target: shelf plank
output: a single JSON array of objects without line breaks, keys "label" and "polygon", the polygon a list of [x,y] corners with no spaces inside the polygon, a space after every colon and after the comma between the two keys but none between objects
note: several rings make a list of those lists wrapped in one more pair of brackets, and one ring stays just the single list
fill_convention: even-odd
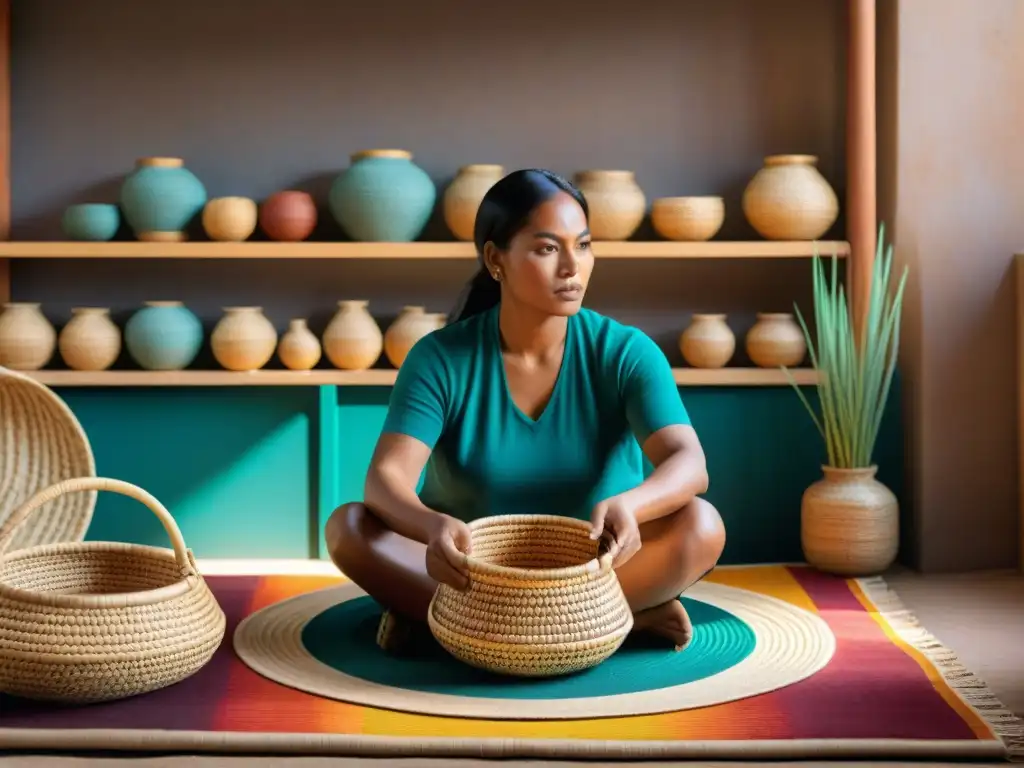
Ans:
[{"label": "shelf plank", "polygon": [[[181,243],[41,241],[35,242],[0,242],[0,258],[23,259],[398,259],[476,259],[475,245],[464,242],[358,243],[348,242],[311,242],[289,243],[267,242],[185,242]],[[806,258],[818,253],[829,258],[835,252],[842,258],[849,254],[849,243],[842,241],[712,241],[708,242],[642,241],[595,241],[593,248],[596,258],[613,259],[769,258]]]},{"label": "shelf plank", "polygon": [[[318,369],[309,371],[273,370],[266,369],[252,372],[237,372],[221,370],[152,371],[136,370],[88,372],[90,371],[48,370],[26,372],[29,376],[49,386],[58,387],[179,387],[202,386],[312,386],[327,385],[350,386],[391,386],[394,382],[398,371],[387,369],[376,369],[365,371],[346,371],[330,369]],[[673,368],[675,380],[680,386],[789,386],[789,381],[780,369],[738,368],[718,369]],[[791,372],[799,385],[815,385],[819,375],[813,369],[801,368]]]}]

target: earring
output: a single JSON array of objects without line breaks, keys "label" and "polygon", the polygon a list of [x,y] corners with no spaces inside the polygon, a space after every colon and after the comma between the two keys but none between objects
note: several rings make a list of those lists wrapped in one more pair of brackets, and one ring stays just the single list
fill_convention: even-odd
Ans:
[{"label": "earring", "polygon": [[501,279],[501,275],[500,270],[495,270],[492,275],[494,280],[500,282]]}]

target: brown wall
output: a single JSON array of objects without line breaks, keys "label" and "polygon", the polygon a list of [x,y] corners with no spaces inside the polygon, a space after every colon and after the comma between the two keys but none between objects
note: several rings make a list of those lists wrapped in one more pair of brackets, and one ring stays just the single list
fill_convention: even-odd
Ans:
[{"label": "brown wall", "polygon": [[[588,0],[526,0],[514,3],[302,0],[179,0],[173,4],[126,0],[13,0],[13,238],[59,238],[59,215],[68,202],[115,198],[121,179],[138,155],[177,154],[204,180],[211,195],[242,194],[260,198],[281,187],[298,185],[326,198],[326,187],[356,149],[396,146],[413,150],[416,159],[441,185],[465,162],[501,162],[508,168],[544,165],[567,174],[589,167],[633,168],[648,197],[673,194],[725,194],[728,218],[720,238],[753,237],[739,210],[739,196],[766,153],[813,152],[842,197],[845,184],[843,116],[845,21],[843,0],[680,0],[607,4],[598,11]],[[312,313],[314,328],[323,327],[337,299],[363,297],[384,321],[404,303],[426,303],[436,310],[448,309],[474,265],[464,262],[263,262],[129,263],[17,262],[12,282],[16,298],[41,300],[58,324],[74,303],[103,302],[121,319],[142,300],[165,297],[184,299],[213,324],[223,304],[260,303],[280,329],[291,315]],[[648,329],[678,364],[677,337],[692,311],[728,311],[742,333],[758,310],[788,310],[796,297],[809,312],[809,265],[805,260],[606,263],[599,265],[588,303]],[[426,237],[448,238],[436,224]],[[326,221],[322,236],[339,236]],[[842,220],[831,235],[842,238]]]},{"label": "brown wall", "polygon": [[1024,2],[1014,0],[879,0],[879,216],[893,223],[898,256],[912,271],[911,293],[906,309],[902,359],[907,388],[908,456],[918,567],[928,571],[1013,567],[1018,547],[1015,344],[1012,254],[1024,249],[1024,50],[1018,45],[1024,29]]}]

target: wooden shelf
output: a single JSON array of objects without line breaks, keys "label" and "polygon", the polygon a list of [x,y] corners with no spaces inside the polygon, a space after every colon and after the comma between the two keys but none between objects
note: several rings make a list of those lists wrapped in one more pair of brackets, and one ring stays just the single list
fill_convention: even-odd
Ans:
[{"label": "wooden shelf", "polygon": [[[0,259],[92,258],[99,259],[476,259],[474,244],[462,242],[363,243],[343,242],[312,242],[290,243],[266,242],[185,242],[181,243],[41,241],[37,242],[0,242]],[[654,241],[597,241],[592,245],[596,258],[615,259],[759,258],[808,258],[817,253],[829,258],[835,251],[841,258],[849,255],[850,247],[846,241],[720,241],[698,242]]]},{"label": "wooden shelf", "polygon": [[[351,386],[389,386],[394,383],[397,371],[389,369],[376,369],[365,371],[346,371],[330,369],[319,369],[311,371],[265,370],[249,372],[236,372],[220,370],[152,371],[137,370],[88,372],[64,370],[48,370],[28,372],[29,376],[49,386],[58,387],[148,387],[226,386],[311,386],[328,385]],[[740,368],[718,369],[673,368],[676,382],[684,386],[789,386],[788,379],[780,369]],[[791,372],[799,385],[815,385],[818,380],[817,372],[809,368],[801,368]]]}]

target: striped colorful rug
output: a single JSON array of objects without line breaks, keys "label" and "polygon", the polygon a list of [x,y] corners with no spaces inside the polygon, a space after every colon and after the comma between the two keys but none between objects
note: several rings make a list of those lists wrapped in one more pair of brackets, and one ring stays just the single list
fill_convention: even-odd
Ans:
[{"label": "striped colorful rug", "polygon": [[962,667],[951,652],[920,627],[882,580],[842,580],[801,567],[756,566],[717,569],[707,581],[776,598],[818,616],[834,635],[834,648],[827,663],[808,677],[759,695],[675,711],[617,717],[562,719],[467,718],[372,707],[314,695],[275,682],[255,672],[237,657],[231,639],[239,622],[259,610],[286,599],[341,583],[332,576],[207,576],[229,619],[226,641],[206,669],[176,686],[132,699],[84,707],[60,707],[0,697],[0,748],[35,750],[96,750],[407,756],[443,756],[634,759],[651,758],[755,759],[850,758],[1006,760],[1024,757],[1024,727],[1003,708],[979,679]]}]

